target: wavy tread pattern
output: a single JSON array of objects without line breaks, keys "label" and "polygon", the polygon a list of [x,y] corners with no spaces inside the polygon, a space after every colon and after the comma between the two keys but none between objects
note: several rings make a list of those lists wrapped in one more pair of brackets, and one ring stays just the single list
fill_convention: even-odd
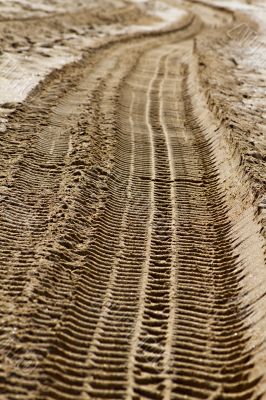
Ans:
[{"label": "wavy tread pattern", "polygon": [[[41,109],[46,113],[35,134],[32,126],[17,152],[17,159],[5,164],[6,176],[10,176],[2,202],[0,235],[3,245],[1,251],[1,303],[3,307],[1,318],[1,339],[6,345],[2,354],[0,374],[0,387],[6,399],[113,399],[217,399],[237,400],[259,399],[255,391],[260,378],[250,380],[249,375],[253,367],[252,355],[247,344],[249,340],[246,318],[250,311],[243,308],[241,301],[243,270],[233,251],[232,224],[228,217],[226,200],[223,195],[212,149],[192,103],[188,87],[188,67],[181,62],[185,46],[179,44],[179,34],[169,34],[156,39],[142,39],[104,49],[93,65],[88,66],[84,63],[71,84],[71,77],[63,84],[61,76],[55,77],[48,89],[32,98],[33,109],[21,109],[14,120],[27,116],[26,123],[31,125]],[[10,140],[3,148],[8,156],[12,144]],[[186,45],[190,48],[192,43],[189,39]]]}]

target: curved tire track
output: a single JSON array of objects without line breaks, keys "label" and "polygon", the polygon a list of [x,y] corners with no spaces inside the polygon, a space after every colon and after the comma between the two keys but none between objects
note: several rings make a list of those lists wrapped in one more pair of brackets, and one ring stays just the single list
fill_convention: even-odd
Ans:
[{"label": "curved tire track", "polygon": [[[192,49],[191,30],[177,32],[115,44],[97,51],[91,63],[85,61],[64,76],[57,73],[48,86],[32,97],[30,110],[25,105],[15,114],[4,150],[6,154],[4,165],[7,178],[1,205],[1,297],[2,311],[0,388],[5,399],[204,399],[259,399],[258,390],[260,377],[253,374],[253,354],[250,345],[249,328],[251,311],[242,302],[242,282],[245,272],[235,250],[234,223],[231,219],[212,142],[212,127],[203,126],[189,89],[189,67],[182,61]],[[11,140],[17,140],[16,124],[24,120],[22,128],[30,131],[18,149]],[[16,159],[8,160],[12,148],[16,151]],[[43,112],[38,125],[34,126],[35,117]]]}]

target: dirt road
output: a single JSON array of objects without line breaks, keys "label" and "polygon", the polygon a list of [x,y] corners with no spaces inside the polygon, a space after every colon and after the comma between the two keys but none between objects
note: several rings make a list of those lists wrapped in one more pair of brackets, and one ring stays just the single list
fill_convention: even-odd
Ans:
[{"label": "dirt road", "polygon": [[[1,136],[0,237],[0,301],[1,305],[0,400],[163,399],[255,400],[266,399],[265,330],[265,246],[263,218],[264,202],[263,157],[259,141],[256,162],[247,157],[258,124],[249,135],[233,135],[231,114],[215,103],[225,93],[224,84],[234,91],[234,82],[224,81],[220,72],[217,89],[203,78],[207,75],[211,81],[211,56],[205,50],[210,40],[209,51],[220,53],[219,45],[222,35],[244,18],[244,14],[198,1],[195,10],[189,2],[181,4],[188,14],[177,23],[162,29],[113,37],[85,51],[82,59],[51,73],[20,103],[14,106],[8,116],[7,130]],[[235,63],[224,63],[224,71]],[[126,21],[130,20],[131,11],[127,11]],[[247,124],[252,122],[246,110]]]}]

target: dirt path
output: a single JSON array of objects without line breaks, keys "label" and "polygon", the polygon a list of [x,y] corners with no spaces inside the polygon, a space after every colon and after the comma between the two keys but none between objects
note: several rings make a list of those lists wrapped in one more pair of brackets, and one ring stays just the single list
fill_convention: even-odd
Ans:
[{"label": "dirt path", "polygon": [[[200,79],[195,38],[205,34],[208,28],[200,23],[197,15],[192,15],[181,26],[166,33],[137,35],[88,51],[81,61],[53,73],[11,114],[7,131],[1,145],[0,262],[1,302],[0,400],[93,399],[163,399],[256,400],[265,398],[265,309],[264,290],[266,281],[261,226],[248,196],[250,191],[237,155],[226,138],[221,122],[210,109]],[[211,27],[229,23],[224,10],[210,9]],[[243,184],[234,189],[241,179]]]}]

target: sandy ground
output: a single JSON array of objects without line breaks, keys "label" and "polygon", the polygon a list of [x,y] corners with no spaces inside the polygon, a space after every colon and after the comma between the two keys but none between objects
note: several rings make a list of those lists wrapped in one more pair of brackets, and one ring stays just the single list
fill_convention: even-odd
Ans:
[{"label": "sandy ground", "polygon": [[265,293],[266,283],[265,253],[266,225],[266,124],[265,99],[266,77],[266,5],[265,1],[191,0],[80,0],[76,2],[56,0],[0,0],[0,321],[0,400],[151,399],[266,400]]}]

